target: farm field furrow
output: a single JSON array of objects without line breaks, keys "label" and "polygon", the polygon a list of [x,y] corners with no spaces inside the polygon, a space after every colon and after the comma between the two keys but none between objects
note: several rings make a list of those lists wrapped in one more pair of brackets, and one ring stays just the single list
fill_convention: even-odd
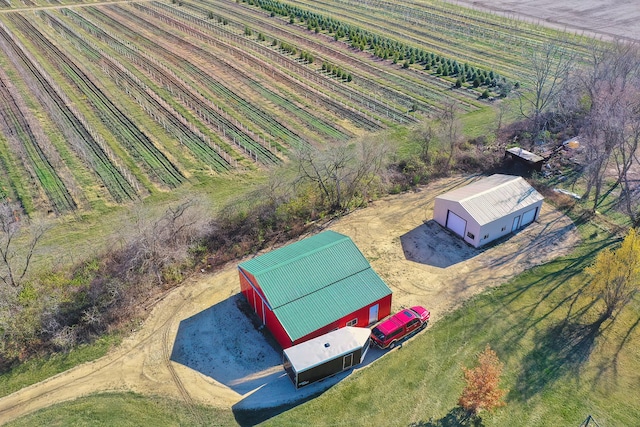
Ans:
[{"label": "farm field furrow", "polygon": [[[491,69],[497,66],[502,69],[507,69],[519,56],[513,55],[508,51],[491,52],[472,44],[457,46],[454,39],[444,37],[437,32],[424,30],[424,25],[411,26],[408,30],[404,19],[396,20],[384,13],[375,13],[365,8],[358,8],[358,13],[354,13],[355,6],[348,7],[321,1],[310,3],[304,0],[292,0],[290,3],[304,9],[318,10],[323,14],[327,15],[346,23],[354,24],[361,28],[365,28],[396,40],[401,40],[412,45],[422,47],[436,53],[453,58],[457,58],[462,60],[487,69]],[[385,26],[379,23],[385,21]]]},{"label": "farm field furrow", "polygon": [[[416,107],[423,111],[436,110],[442,99],[448,97],[441,91],[427,86],[418,79],[411,79],[406,71],[397,72],[392,68],[384,69],[373,61],[365,61],[371,56],[349,48],[323,34],[316,34],[297,25],[284,25],[280,18],[270,17],[260,9],[247,6],[243,3],[232,3],[222,0],[197,0],[193,2],[185,3],[183,7],[204,16],[209,11],[229,20],[228,27],[235,27],[236,31],[241,30],[243,21],[255,33],[265,35],[266,39],[284,40],[313,55],[314,63],[310,64],[316,73],[323,73],[319,64],[326,60],[351,72],[354,77],[351,85],[359,86],[362,93],[367,93],[377,101],[381,98],[392,104],[400,105],[403,110]],[[458,99],[463,107],[471,111],[474,107],[462,99]]]},{"label": "farm field furrow", "polygon": [[[265,144],[260,142],[259,137],[236,121],[221,113],[201,97],[199,91],[194,89],[173,71],[154,62],[149,55],[141,55],[144,59],[144,64],[147,69],[152,69],[153,78],[163,86],[167,87],[175,97],[181,102],[184,107],[198,115],[207,122],[217,127],[229,141],[247,151],[248,155],[265,164],[275,164],[281,161]],[[148,52],[153,52],[156,58],[163,58],[173,65],[182,63],[185,59],[179,57],[170,51],[170,47],[184,46],[176,36],[177,44],[162,46],[158,43],[165,42],[164,37],[174,37],[148,21],[142,20],[125,10],[113,5],[104,10],[94,9],[90,10],[96,16],[103,19],[136,40],[138,44],[144,44]],[[143,33],[143,26],[145,31],[151,31],[164,36],[156,43]],[[117,17],[110,16],[111,13],[117,14]],[[139,24],[140,28],[135,28],[135,24]],[[132,20],[133,24],[127,24]]]},{"label": "farm field furrow", "polygon": [[22,160],[25,167],[37,181],[46,194],[52,210],[59,214],[76,209],[76,204],[41,146],[49,143],[41,129],[37,129],[38,123],[28,119],[25,106],[19,106],[20,99],[10,87],[11,84],[4,70],[0,69],[0,126],[4,128],[10,144],[12,139],[17,152],[24,154]]},{"label": "farm field furrow", "polygon": [[[268,71],[262,76],[285,83],[299,94],[310,92],[318,96],[314,101],[323,103],[326,108],[336,113],[338,117],[347,117],[365,130],[378,130],[382,127],[365,113],[348,106],[349,94],[356,100],[361,98],[341,83],[336,82],[330,79],[320,78],[290,57],[266,48],[243,36],[218,26],[207,25],[208,23],[200,18],[157,2],[148,4],[153,10],[136,3],[137,8],[152,11],[159,18],[188,33],[223,51],[228,56],[229,52],[241,62],[249,62],[253,69],[263,69]],[[205,34],[191,26],[194,24],[208,27],[213,33]],[[250,78],[245,71],[227,61],[226,66],[235,68],[235,72],[244,74],[246,78]],[[167,11],[172,14],[181,16],[187,23],[165,15]],[[216,60],[220,60],[223,55],[222,51]],[[400,111],[393,111],[396,116],[400,115]],[[258,54],[248,52],[247,47]],[[204,55],[211,57],[205,51]],[[342,98],[338,99],[339,94]]]},{"label": "farm field furrow", "polygon": [[[105,73],[116,80],[121,89],[136,101],[147,113],[151,117],[164,127],[169,133],[192,151],[196,157],[216,171],[224,171],[229,169],[231,159],[217,146],[213,147],[205,136],[190,127],[186,119],[164,102],[152,91],[133,75],[116,60],[110,57],[98,48],[89,45],[89,42],[67,27],[62,25],[58,20],[50,15],[46,15],[52,25],[62,31],[86,52],[90,52],[93,59],[99,59]],[[88,22],[72,11],[66,9],[65,13],[88,26]],[[123,49],[127,48],[120,44]]]},{"label": "farm field furrow", "polygon": [[0,25],[0,44],[4,52],[29,85],[44,108],[58,125],[79,157],[84,159],[88,167],[94,171],[114,201],[121,202],[137,198],[136,183],[112,162],[113,155],[107,152],[103,144],[97,139],[77,112],[72,111],[70,102],[65,102],[61,91],[53,86],[53,81],[36,64],[14,38],[4,25]]},{"label": "farm field furrow", "polygon": [[[98,116],[111,131],[115,137],[125,149],[133,158],[138,165],[143,165],[148,174],[155,177],[157,182],[161,183],[171,188],[178,186],[184,179],[179,171],[153,143],[102,91],[92,80],[89,75],[81,70],[75,62],[61,51],[34,26],[22,16],[18,14],[14,18],[20,22],[24,30],[23,34],[48,57],[50,61],[86,99]],[[57,28],[61,28],[58,22],[49,18],[50,24]]]},{"label": "farm field furrow", "polygon": [[[223,84],[196,67],[192,63],[176,57],[174,62],[192,77],[192,81],[202,79],[203,85],[211,89],[213,93],[229,103],[239,111],[241,117],[247,116],[260,125],[267,132],[278,138],[282,138],[293,145],[303,145],[307,143],[268,114],[245,99],[237,95]],[[138,51],[126,46],[107,33],[73,11],[66,12],[75,22],[97,38],[104,40],[118,51],[123,53],[129,60],[136,56],[136,62],[142,61],[142,56]],[[160,72],[146,60],[145,68],[154,68],[154,74]],[[109,21],[112,26],[116,25],[114,20]]]}]

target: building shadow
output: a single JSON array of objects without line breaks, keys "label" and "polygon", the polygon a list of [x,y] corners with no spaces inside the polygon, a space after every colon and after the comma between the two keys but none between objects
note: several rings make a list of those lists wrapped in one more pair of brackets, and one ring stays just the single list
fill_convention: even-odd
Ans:
[{"label": "building shadow", "polygon": [[283,373],[280,356],[238,307],[243,294],[238,293],[180,322],[172,350],[171,360],[181,364],[209,377],[243,395],[263,386]]},{"label": "building shadow", "polygon": [[247,304],[242,294],[238,293],[180,322],[172,350],[170,360],[185,366],[228,387],[243,397],[232,408],[234,415],[240,425],[254,425],[316,397],[357,370],[364,368],[388,352],[374,347],[369,349],[363,362],[350,369],[297,390],[282,366],[282,353],[266,330],[262,328],[246,313]]},{"label": "building shadow", "polygon": [[400,239],[404,255],[407,260],[418,263],[441,268],[446,268],[475,257],[483,251],[482,249],[476,249],[464,242],[460,237],[455,235],[438,224],[435,220],[431,219],[419,226],[401,236]]}]

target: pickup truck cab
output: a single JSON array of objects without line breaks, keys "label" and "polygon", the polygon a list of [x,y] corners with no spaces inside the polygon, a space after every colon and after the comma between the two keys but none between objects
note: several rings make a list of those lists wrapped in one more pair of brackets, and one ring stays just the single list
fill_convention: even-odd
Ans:
[{"label": "pickup truck cab", "polygon": [[383,321],[373,328],[371,335],[372,342],[380,348],[394,348],[401,339],[427,326],[430,316],[430,312],[422,306],[414,306],[414,307],[403,309],[389,318]]}]

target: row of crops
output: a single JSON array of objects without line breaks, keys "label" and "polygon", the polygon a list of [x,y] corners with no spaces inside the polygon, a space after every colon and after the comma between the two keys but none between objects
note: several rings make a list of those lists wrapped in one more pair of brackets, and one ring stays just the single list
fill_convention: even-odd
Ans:
[{"label": "row of crops", "polygon": [[[332,141],[346,141],[356,135],[395,125],[408,125],[440,110],[443,104],[456,103],[462,111],[472,111],[484,105],[481,94],[497,96],[527,72],[522,52],[505,46],[535,47],[548,41],[548,32],[476,12],[464,12],[445,3],[426,0],[420,2],[373,0],[337,0],[181,0],[82,5],[72,8],[39,8],[34,1],[33,9],[0,13],[0,162],[0,197],[20,201],[27,211],[43,210],[58,214],[106,203],[125,203],[159,191],[171,191],[198,175],[212,175],[276,165],[285,162],[291,151]],[[575,51],[585,53],[589,46],[576,35],[570,40]]]}]

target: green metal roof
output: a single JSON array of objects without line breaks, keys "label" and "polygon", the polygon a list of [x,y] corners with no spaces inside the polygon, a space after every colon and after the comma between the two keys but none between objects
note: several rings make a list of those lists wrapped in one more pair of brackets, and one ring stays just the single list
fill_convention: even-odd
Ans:
[{"label": "green metal roof", "polygon": [[372,269],[368,262],[350,238],[332,231],[326,231],[262,255],[240,264],[239,267],[250,273],[255,277],[269,304],[292,340],[300,338],[330,323],[391,293],[390,289]]}]

